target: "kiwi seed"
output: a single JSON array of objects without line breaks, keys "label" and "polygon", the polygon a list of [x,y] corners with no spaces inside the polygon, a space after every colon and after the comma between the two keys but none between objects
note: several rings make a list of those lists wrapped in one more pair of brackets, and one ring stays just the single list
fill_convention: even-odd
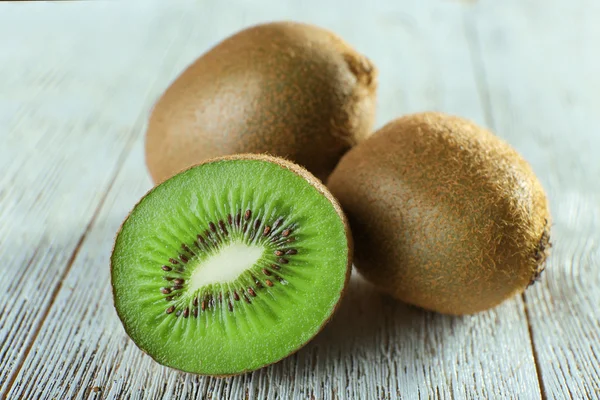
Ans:
[{"label": "kiwi seed", "polygon": [[382,290],[401,300],[427,309],[450,314],[466,314],[485,310],[522,291],[537,279],[543,270],[550,245],[550,212],[544,190],[528,163],[506,143],[491,133],[464,119],[430,112],[407,116],[388,124],[349,152],[331,175],[328,186],[340,201],[348,215],[357,242],[355,267],[369,280]]},{"label": "kiwi seed", "polygon": [[[208,244],[204,241],[200,240],[195,241],[189,245],[182,243],[181,248],[193,257],[197,256],[201,251],[213,251],[223,244],[224,239],[230,234],[224,221],[219,221],[220,232],[217,231],[215,222],[210,221],[208,224],[209,229],[215,233],[215,241]],[[179,277],[163,276],[164,280],[172,282],[173,286],[160,288],[160,292],[166,296],[165,300],[169,301],[173,300],[172,292],[177,291],[184,290],[185,279]],[[286,248],[286,242],[282,236],[276,236],[274,242],[278,244],[281,248],[274,251],[274,255],[278,256],[287,255],[295,255],[299,252],[293,248]],[[250,237],[254,237],[256,232],[261,229],[261,221],[258,217],[253,221],[251,220],[252,210],[248,209],[245,213],[247,217],[248,225],[252,227]],[[280,216],[275,219],[272,225],[278,229],[284,221],[284,217]],[[228,218],[227,224],[233,233],[239,226],[233,225],[233,218]],[[171,262],[177,257],[186,263],[190,260],[182,254],[175,254],[174,257],[170,258]],[[253,276],[254,283],[258,290],[264,287],[261,281]],[[245,289],[250,296],[256,297],[257,293],[252,286]],[[208,300],[202,302],[201,310],[204,311],[211,305]],[[262,272],[269,277],[274,273],[267,268],[262,268]],[[169,306],[166,310],[167,315],[178,309],[173,306]],[[185,318],[189,317],[189,306],[182,311]],[[270,280],[265,280],[265,284],[271,288],[275,284]],[[160,268],[164,271],[172,271],[171,267],[164,265]],[[278,262],[285,264],[289,262],[287,259],[279,258]],[[271,268],[278,270],[282,269],[279,265],[271,264]],[[193,301],[194,306],[198,306],[198,300],[196,296]],[[216,292],[220,300],[223,296],[223,292]],[[229,302],[229,310],[233,312],[233,304]],[[196,239],[202,238],[201,234],[197,234]],[[194,251],[190,250],[190,246],[197,249]],[[270,232],[270,227],[266,225],[262,232],[268,227]],[[239,300],[237,293],[234,300]],[[175,314],[176,318],[180,314]]]}]

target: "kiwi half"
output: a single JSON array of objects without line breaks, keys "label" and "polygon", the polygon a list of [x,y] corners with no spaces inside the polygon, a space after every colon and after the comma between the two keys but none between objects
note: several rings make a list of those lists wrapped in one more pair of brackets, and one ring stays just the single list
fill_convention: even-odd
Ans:
[{"label": "kiwi half", "polygon": [[127,333],[140,348],[161,364],[184,371],[209,375],[231,375],[253,370],[275,362],[296,351],[313,337],[332,316],[348,280],[351,262],[352,243],[347,223],[339,205],[324,186],[306,170],[286,160],[263,155],[238,155],[211,160],[183,171],[154,188],[134,207],[118,233],[111,258],[111,276],[115,307]]},{"label": "kiwi half", "polygon": [[273,22],[247,28],[224,40],[195,61],[177,78],[156,103],[149,121],[146,137],[146,162],[154,182],[158,183],[185,168],[211,158],[238,153],[267,153],[288,159],[303,166],[322,181],[328,176],[344,153],[370,134],[374,122],[377,70],[367,58],[358,53],[334,33],[313,25],[291,22]]},{"label": "kiwi half", "polygon": [[537,279],[543,269],[549,247],[550,215],[545,192],[528,163],[505,142],[486,130],[464,119],[437,113],[430,112],[407,116],[388,124],[349,152],[331,175],[329,187],[342,204],[349,218],[356,244],[355,265],[364,276],[382,290],[401,300],[430,310],[451,314],[473,313],[487,309],[520,292]]}]

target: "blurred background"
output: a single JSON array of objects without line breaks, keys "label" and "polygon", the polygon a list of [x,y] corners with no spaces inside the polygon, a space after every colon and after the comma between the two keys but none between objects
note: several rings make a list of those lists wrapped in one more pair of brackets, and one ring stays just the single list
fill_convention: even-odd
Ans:
[{"label": "blurred background", "polygon": [[[148,1],[0,2],[0,277],[0,397],[14,398],[316,398],[598,398],[600,394],[600,268],[600,6],[595,0],[495,0],[301,1],[261,0]],[[554,220],[554,250],[542,283],[495,309],[475,316],[447,317],[417,310],[380,295],[355,275],[339,314],[311,344],[279,364],[240,377],[221,379],[197,377],[163,368],[142,354],[125,335],[113,311],[107,264],[116,230],[135,202],[152,186],[143,160],[143,140],[147,118],[155,100],[186,66],[225,37],[256,23],[284,19],[313,23],[336,32],[375,63],[380,70],[376,128],[404,114],[434,109],[470,118],[506,139],[530,162],[548,192]]]}]

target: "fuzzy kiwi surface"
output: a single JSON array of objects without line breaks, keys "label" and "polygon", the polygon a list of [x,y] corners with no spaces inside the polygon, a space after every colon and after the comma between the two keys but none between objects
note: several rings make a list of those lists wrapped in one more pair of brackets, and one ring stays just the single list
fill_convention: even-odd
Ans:
[{"label": "fuzzy kiwi surface", "polygon": [[260,155],[237,155],[210,160],[179,173],[148,192],[134,208],[124,222],[116,238],[111,260],[111,278],[115,308],[127,333],[139,348],[163,365],[193,373],[218,376],[239,374],[271,364],[298,350],[320,331],[336,309],[348,280],[352,258],[352,241],[345,217],[339,205],[322,183],[303,168],[283,159]]},{"label": "fuzzy kiwi surface", "polygon": [[155,104],[148,125],[145,145],[147,166],[154,181],[158,183],[187,167],[210,158],[239,153],[265,153],[286,158],[305,167],[321,180],[326,178],[346,151],[370,134],[374,121],[377,72],[373,64],[333,33],[315,26],[291,22],[275,22],[248,28],[224,40],[199,58],[178,77]]},{"label": "fuzzy kiwi surface", "polygon": [[365,277],[382,290],[403,301],[426,309],[449,314],[468,314],[485,310],[522,291],[537,279],[543,269],[549,248],[550,212],[545,192],[528,163],[504,141],[467,120],[438,113],[429,112],[407,116],[391,122],[345,155],[331,176],[328,186],[341,203],[348,216],[355,239],[355,266]]}]

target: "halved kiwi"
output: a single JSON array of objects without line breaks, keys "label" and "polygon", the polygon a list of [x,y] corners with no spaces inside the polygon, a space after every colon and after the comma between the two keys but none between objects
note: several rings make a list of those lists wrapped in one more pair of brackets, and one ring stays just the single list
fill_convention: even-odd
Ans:
[{"label": "halved kiwi", "polygon": [[115,307],[127,333],[140,348],[161,364],[184,371],[209,375],[231,375],[253,370],[275,362],[296,351],[310,340],[332,316],[348,280],[351,262],[352,242],[347,222],[337,202],[322,184],[306,170],[286,160],[263,155],[237,155],[210,160],[179,173],[151,190],[135,207],[124,222],[117,236],[111,259],[111,275]]}]

